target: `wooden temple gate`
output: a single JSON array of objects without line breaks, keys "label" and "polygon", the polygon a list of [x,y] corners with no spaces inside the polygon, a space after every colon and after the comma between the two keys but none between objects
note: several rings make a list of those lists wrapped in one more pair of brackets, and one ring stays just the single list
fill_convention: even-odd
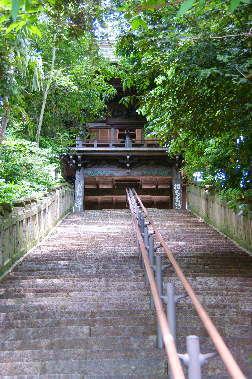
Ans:
[{"label": "wooden temple gate", "polygon": [[65,179],[75,184],[75,211],[81,211],[85,209],[124,208],[126,204],[126,187],[136,188],[143,202],[147,207],[164,208],[185,208],[185,186],[183,186],[179,171],[179,159],[173,159],[169,157],[165,147],[162,147],[156,138],[144,136],[144,129],[145,119],[138,115],[133,105],[127,108],[120,104],[120,99],[125,95],[122,91],[120,84],[116,84],[118,94],[108,106],[110,116],[101,121],[87,123],[84,136],[76,138],[76,146],[69,149],[67,153],[62,155],[62,171]]}]

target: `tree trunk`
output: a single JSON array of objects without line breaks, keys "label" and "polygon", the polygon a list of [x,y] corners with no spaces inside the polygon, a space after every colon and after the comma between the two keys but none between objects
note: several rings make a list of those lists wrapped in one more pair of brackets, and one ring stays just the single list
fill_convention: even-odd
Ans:
[{"label": "tree trunk", "polygon": [[0,142],[1,144],[5,137],[5,134],[9,120],[10,112],[8,105],[9,106],[8,98],[6,95],[3,99],[3,106],[5,109],[5,113],[2,117],[2,119],[0,125]]},{"label": "tree trunk", "polygon": [[43,96],[43,100],[40,115],[37,128],[36,139],[37,145],[39,146],[40,137],[44,114],[47,98],[48,94],[52,81],[53,77],[53,73],[55,64],[56,52],[56,33],[55,33],[53,38],[53,42],[52,55],[51,69],[46,87]]}]

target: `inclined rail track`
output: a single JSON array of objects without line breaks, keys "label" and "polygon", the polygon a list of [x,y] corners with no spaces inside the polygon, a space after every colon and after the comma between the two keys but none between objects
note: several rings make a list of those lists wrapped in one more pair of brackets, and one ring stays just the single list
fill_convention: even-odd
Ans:
[{"label": "inclined rail track", "polygon": [[[245,377],[230,351],[227,347],[223,339],[199,300],[176,260],[170,248],[164,239],[153,221],[150,217],[140,198],[134,189],[127,189],[127,199],[132,215],[136,233],[140,256],[143,260],[147,278],[150,285],[151,292],[155,306],[159,327],[158,329],[161,333],[161,338],[164,344],[171,374],[173,378],[185,378],[181,363],[179,358],[183,359],[188,367],[189,379],[201,378],[200,367],[204,361],[203,354],[197,354],[202,356],[195,359],[199,362],[190,362],[192,357],[187,354],[178,354],[175,343],[175,339],[168,322],[161,299],[163,297],[161,288],[156,281],[154,274],[155,270],[150,258],[148,247],[144,233],[144,227],[154,235],[155,239],[165,251],[166,256],[173,267],[178,277],[182,283],[197,313],[209,335],[230,376],[235,379],[245,379]],[[214,355],[213,354],[206,354],[205,360]]]}]

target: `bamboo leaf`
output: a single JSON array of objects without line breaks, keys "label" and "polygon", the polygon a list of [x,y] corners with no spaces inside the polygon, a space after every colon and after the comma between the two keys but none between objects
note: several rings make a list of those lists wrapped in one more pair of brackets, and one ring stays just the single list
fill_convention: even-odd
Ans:
[{"label": "bamboo leaf", "polygon": [[5,33],[7,34],[11,32],[11,31],[16,29],[17,28],[19,23],[12,23],[12,25],[11,23],[7,29],[6,29]]},{"label": "bamboo leaf", "polygon": [[21,0],[12,0],[12,4],[11,15],[12,19],[15,20],[18,14],[20,8],[20,4]]},{"label": "bamboo leaf", "polygon": [[177,17],[183,16],[193,5],[193,2],[194,4],[195,0],[185,0],[182,4],[178,12],[177,13]]},{"label": "bamboo leaf", "polygon": [[20,21],[17,26],[16,29],[16,31],[19,31],[25,24],[26,26],[26,21],[22,20],[24,21]]},{"label": "bamboo leaf", "polygon": [[238,7],[241,1],[242,0],[231,0],[230,5],[230,10],[233,11]]},{"label": "bamboo leaf", "polygon": [[141,27],[141,26],[145,29],[147,29],[148,28],[146,23],[142,18],[138,17],[139,18],[134,18],[136,19],[132,20],[131,25],[133,30],[135,30]]},{"label": "bamboo leaf", "polygon": [[35,25],[28,24],[30,25],[27,26],[29,30],[30,31],[34,34],[40,36],[38,37],[42,37],[42,34],[39,28]]},{"label": "bamboo leaf", "polygon": [[9,17],[6,15],[4,15],[0,17],[0,24],[6,21]]}]

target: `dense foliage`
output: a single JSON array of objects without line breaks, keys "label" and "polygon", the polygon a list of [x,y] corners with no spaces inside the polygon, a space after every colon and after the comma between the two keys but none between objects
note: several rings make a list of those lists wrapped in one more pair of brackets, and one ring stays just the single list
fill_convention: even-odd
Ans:
[{"label": "dense foliage", "polygon": [[0,146],[0,202],[10,202],[17,199],[25,197],[32,197],[39,198],[46,194],[51,187],[61,180],[58,170],[58,158],[56,153],[50,148],[44,149],[38,148],[36,143],[27,141],[23,139],[19,139],[8,136]]},{"label": "dense foliage", "polygon": [[55,181],[55,169],[59,170],[59,159],[57,155],[62,149],[74,144],[74,138],[77,134],[85,132],[85,126],[87,121],[102,117],[106,109],[106,102],[116,91],[108,82],[113,75],[114,67],[100,55],[97,42],[94,36],[95,25],[101,20],[103,12],[100,1],[90,0],[85,2],[74,0],[61,2],[50,0],[41,1],[33,0],[3,0],[0,6],[0,140],[0,184],[0,200],[11,200],[36,193],[40,196],[48,190]]},{"label": "dense foliage", "polygon": [[[183,172],[189,180],[198,172],[203,183],[236,193],[241,197],[244,191],[248,190],[251,177],[251,112],[252,108],[251,89],[251,34],[249,23],[250,5],[243,1],[233,13],[229,11],[229,2],[217,1],[210,1],[201,7],[197,4],[183,17],[176,16],[180,5],[166,6],[159,9],[145,7],[132,11],[130,0],[125,7],[127,18],[131,25],[131,30],[122,35],[118,47],[118,52],[121,56],[121,64],[126,72],[124,83],[124,87],[135,86],[137,90],[138,111],[148,119],[147,129],[151,135],[156,135],[162,139],[171,155],[180,155],[183,159]],[[126,97],[125,102],[133,100]]]},{"label": "dense foliage", "polygon": [[[84,133],[86,122],[103,116],[106,111],[106,101],[114,95],[115,89],[108,83],[111,78],[121,76],[124,88],[135,87],[135,95],[124,99],[125,104],[133,101],[138,104],[138,112],[147,118],[146,133],[158,136],[167,148],[169,154],[179,156],[182,162],[182,173],[189,181],[200,177],[201,183],[221,189],[223,198],[235,201],[249,196],[249,181],[251,177],[251,110],[252,106],[251,91],[251,27],[249,17],[251,6],[251,0],[190,0],[166,2],[162,0],[113,0],[103,3],[98,0],[81,1],[77,0],[64,1],[46,0],[2,0],[0,8],[0,122],[0,142],[8,135],[8,139],[1,145],[1,159],[4,163],[0,170],[2,191],[13,185],[12,192],[21,195],[16,186],[21,184],[22,176],[14,175],[10,158],[13,154],[13,165],[17,172],[24,172],[26,159],[16,159],[15,149],[26,154],[25,149],[19,146],[33,146],[40,161],[44,155],[48,155],[51,163],[51,154],[72,143],[75,134]],[[99,55],[94,31],[101,30],[97,26],[109,13],[114,27],[120,36],[117,48],[121,60],[116,68]],[[34,167],[31,171],[34,180],[28,183],[37,183],[39,187],[44,185],[36,175]],[[48,152],[35,149],[34,141]],[[51,179],[45,175],[45,182],[51,185]],[[115,16],[112,11],[115,7],[120,7]]]}]

